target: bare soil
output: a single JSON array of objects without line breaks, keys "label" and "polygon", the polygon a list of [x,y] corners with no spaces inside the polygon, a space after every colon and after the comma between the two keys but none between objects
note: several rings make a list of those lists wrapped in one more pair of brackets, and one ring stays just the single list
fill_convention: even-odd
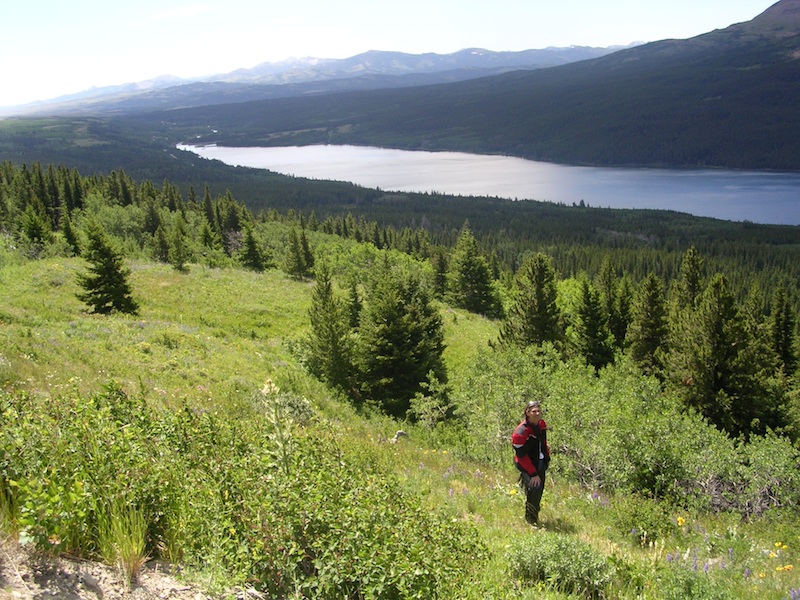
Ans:
[{"label": "bare soil", "polygon": [[[0,543],[0,600],[43,600],[49,598],[65,600],[214,600],[215,596],[208,595],[202,590],[182,582],[171,568],[156,561],[147,563],[135,582],[129,585],[117,570],[101,563],[36,555],[12,542]],[[253,590],[230,591],[226,598],[257,598],[262,596]]]}]

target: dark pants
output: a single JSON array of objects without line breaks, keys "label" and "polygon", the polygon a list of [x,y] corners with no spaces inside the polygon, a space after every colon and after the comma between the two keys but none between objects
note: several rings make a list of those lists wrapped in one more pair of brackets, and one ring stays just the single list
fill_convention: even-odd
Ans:
[{"label": "dark pants", "polygon": [[541,484],[534,488],[530,484],[532,477],[524,472],[520,472],[520,485],[526,493],[525,514],[526,521],[530,524],[537,524],[540,510],[541,500],[543,494],[545,482],[545,471],[541,470],[539,474]]}]

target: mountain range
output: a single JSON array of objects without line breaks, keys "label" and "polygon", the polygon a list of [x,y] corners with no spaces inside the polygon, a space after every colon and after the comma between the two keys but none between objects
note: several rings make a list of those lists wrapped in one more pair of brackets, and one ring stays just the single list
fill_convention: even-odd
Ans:
[{"label": "mountain range", "polygon": [[479,48],[470,48],[449,54],[424,53],[419,55],[398,52],[370,51],[345,59],[293,58],[278,62],[265,62],[253,67],[200,78],[186,79],[166,75],[143,81],[89,89],[78,93],[6,109],[5,113],[20,115],[110,114],[234,102],[339,91],[402,87],[466,80],[521,69],[529,70],[562,65],[605,55],[636,44],[603,48],[576,46],[560,48],[553,47],[512,52],[497,52]]},{"label": "mountain range", "polygon": [[181,172],[180,180],[191,177],[197,161],[174,150],[176,144],[189,142],[244,146],[323,144],[356,144],[420,150],[449,150],[506,155],[565,164],[648,167],[712,167],[755,170],[800,171],[800,0],[780,0],[754,19],[685,40],[665,40],[623,48],[576,48],[504,53],[472,49],[449,55],[372,52],[338,61],[311,59],[264,65],[190,83],[166,79],[119,90],[93,90],[89,94],[38,107],[38,115],[61,115],[58,127],[44,128],[7,119],[0,127],[0,151],[5,159],[21,162],[43,160],[74,165],[88,172],[118,168],[156,180]]},{"label": "mountain range", "polygon": [[503,154],[567,164],[643,166],[720,167],[743,169],[800,170],[800,0],[782,0],[752,20],[685,40],[663,40],[552,68],[515,71],[452,83],[277,99],[177,110],[150,116],[190,139],[228,145],[282,145],[320,143],[378,145],[409,149],[448,150]]}]

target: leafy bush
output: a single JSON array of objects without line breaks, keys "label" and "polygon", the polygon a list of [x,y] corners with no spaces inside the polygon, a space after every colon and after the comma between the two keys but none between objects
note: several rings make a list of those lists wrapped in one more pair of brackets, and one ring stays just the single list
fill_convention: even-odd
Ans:
[{"label": "leafy bush", "polygon": [[667,511],[668,509],[664,504],[634,495],[628,496],[620,495],[615,498],[611,511],[616,530],[624,536],[643,546],[662,538],[674,531],[675,525]]},{"label": "leafy bush", "polygon": [[580,594],[586,597],[605,597],[605,591],[612,581],[615,569],[609,560],[591,546],[569,535],[556,533],[544,533],[525,537],[514,545],[509,552],[508,559],[512,576],[528,584],[540,582],[559,591],[570,594]]},{"label": "leafy bush", "polygon": [[688,598],[695,600],[731,600],[735,597],[723,589],[703,572],[683,566],[677,566],[660,572],[658,590],[659,597],[663,600],[684,600]]},{"label": "leafy bush", "polygon": [[44,551],[104,558],[119,565],[131,579],[146,555],[181,559],[187,564],[224,571],[227,585],[246,582],[281,598],[298,591],[315,598],[369,597],[378,598],[450,597],[469,572],[485,560],[487,552],[474,527],[427,507],[419,496],[402,488],[393,476],[381,470],[370,446],[358,440],[340,440],[314,422],[309,404],[302,398],[271,386],[239,414],[220,414],[188,408],[158,409],[148,406],[142,398],[130,398],[115,384],[92,397],[42,398],[0,391],[0,492],[5,513],[17,520],[22,540]]},{"label": "leafy bush", "polygon": [[[520,418],[525,397],[534,397],[543,401],[544,417],[548,424],[553,472],[592,488],[622,492],[665,501],[669,505],[691,510],[734,511],[746,516],[760,515],[770,508],[797,508],[800,491],[800,453],[789,441],[776,435],[754,436],[747,442],[734,440],[683,407],[676,398],[662,391],[656,379],[645,377],[625,361],[601,370],[597,377],[576,361],[564,361],[549,348],[520,351],[498,350],[480,354],[467,376],[454,384],[453,396],[457,415],[471,433],[464,437],[461,450],[471,457],[496,463],[511,460],[510,433]],[[651,535],[659,533],[648,525]]]}]

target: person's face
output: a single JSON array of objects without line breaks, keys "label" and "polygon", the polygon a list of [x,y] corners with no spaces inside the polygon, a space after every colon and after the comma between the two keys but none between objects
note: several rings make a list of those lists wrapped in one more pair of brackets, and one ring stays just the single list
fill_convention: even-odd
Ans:
[{"label": "person's face", "polygon": [[528,422],[533,423],[537,423],[541,418],[541,408],[538,406],[531,406],[527,407],[525,412]]}]

